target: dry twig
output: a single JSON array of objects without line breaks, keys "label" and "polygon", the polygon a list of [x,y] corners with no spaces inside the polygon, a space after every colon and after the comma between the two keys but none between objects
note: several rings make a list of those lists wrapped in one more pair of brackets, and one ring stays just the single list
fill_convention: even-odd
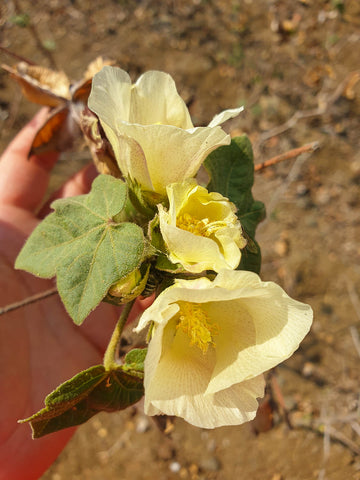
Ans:
[{"label": "dry twig", "polygon": [[[331,441],[335,441],[341,444],[348,449],[353,453],[360,456],[360,448],[357,444],[342,433],[330,425],[326,425],[326,433],[329,437]],[[322,437],[325,433],[325,429],[324,424],[314,425],[303,424],[298,423],[295,428],[300,428],[311,431]]]},{"label": "dry twig", "polygon": [[350,299],[358,318],[360,321],[360,300],[358,295],[354,287],[353,283],[352,283],[348,280],[347,279],[346,284],[347,288]]},{"label": "dry twig", "polygon": [[5,314],[28,305],[44,299],[50,296],[57,294],[57,288],[55,287],[53,288],[45,291],[26,298],[26,299],[7,305],[3,307],[0,307],[0,315]]},{"label": "dry twig", "polygon": [[24,62],[30,65],[35,65],[35,63],[20,55],[16,53],[12,52],[5,47],[1,45],[0,46],[0,51],[1,51],[10,56],[14,58],[15,58],[21,62]]},{"label": "dry twig", "polygon": [[355,326],[351,326],[350,328],[349,326],[350,333],[356,350],[360,358],[360,339],[359,334]]},{"label": "dry twig", "polygon": [[276,156],[266,161],[259,164],[255,165],[254,169],[256,173],[257,172],[262,170],[270,166],[272,166],[283,161],[295,158],[300,155],[304,153],[309,153],[313,152],[319,148],[319,143],[316,141],[291,150],[282,154]]},{"label": "dry twig", "polygon": [[353,87],[356,82],[360,80],[360,71],[356,70],[348,74],[346,77],[330,95],[324,95],[321,91],[318,96],[318,107],[316,108],[305,110],[297,110],[287,121],[280,125],[261,134],[258,140],[254,145],[254,150],[257,151],[264,142],[273,137],[277,136],[294,127],[299,120],[319,116],[325,114],[334,103],[348,90],[349,86]]}]

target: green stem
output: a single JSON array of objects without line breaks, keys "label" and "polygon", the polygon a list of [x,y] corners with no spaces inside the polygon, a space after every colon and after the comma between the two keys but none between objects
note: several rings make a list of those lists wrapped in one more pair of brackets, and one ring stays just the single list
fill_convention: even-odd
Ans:
[{"label": "green stem", "polygon": [[130,313],[135,300],[133,300],[126,304],[123,309],[116,325],[109,343],[105,352],[104,357],[103,363],[105,370],[109,371],[117,367],[116,357],[116,353],[123,329]]}]

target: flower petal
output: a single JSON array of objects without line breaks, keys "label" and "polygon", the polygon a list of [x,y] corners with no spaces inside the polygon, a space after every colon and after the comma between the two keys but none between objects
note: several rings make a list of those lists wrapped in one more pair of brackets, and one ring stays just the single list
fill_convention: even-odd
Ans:
[{"label": "flower petal", "polygon": [[[251,420],[255,417],[258,406],[257,398],[264,396],[264,380],[262,375],[244,382],[212,395],[206,395],[202,389],[205,377],[199,375],[198,365],[190,365],[186,360],[188,376],[184,375],[184,370],[181,369],[181,363],[176,364],[179,368],[173,369],[174,363],[168,363],[168,368],[162,371],[157,383],[157,387],[167,384],[168,395],[164,394],[159,398],[153,397],[145,405],[145,412],[150,415],[163,414],[179,416],[183,418],[192,425],[203,428],[214,428],[226,425],[238,425]],[[185,393],[181,388],[181,394],[176,394],[179,387],[184,385],[184,381],[188,381],[191,386],[190,393]],[[166,375],[167,382],[162,375]],[[167,383],[170,378],[170,386]]]},{"label": "flower petal", "polygon": [[[127,177],[141,185],[144,190],[153,190],[153,185],[151,180],[145,155],[141,146],[134,138],[124,135],[115,134],[115,138],[111,142],[118,165],[124,177]],[[104,128],[106,134],[110,139],[107,129]]]},{"label": "flower petal", "polygon": [[[147,170],[146,159],[139,144],[130,138],[122,137],[118,134],[117,125],[122,121],[128,120],[130,114],[131,92],[131,80],[128,74],[120,68],[115,67],[105,66],[101,71],[94,76],[92,83],[92,89],[88,101],[88,106],[98,117],[108,139],[112,147],[120,169],[123,175],[128,176],[132,171],[132,177],[137,179],[142,184],[151,189],[151,181]],[[122,156],[119,152],[123,152]]]},{"label": "flower petal", "polygon": [[[157,193],[166,194],[166,185],[176,182],[180,182],[195,175],[203,161],[210,152],[222,145],[230,144],[230,137],[220,127],[212,128],[205,127],[188,130],[166,125],[148,125],[120,124],[118,128],[118,135],[132,138],[140,145],[145,157],[153,188]],[[123,152],[120,148],[118,162],[121,169],[124,164],[131,165],[132,159],[129,151]]]},{"label": "flower petal", "polygon": [[128,121],[130,112],[131,92],[131,80],[128,74],[123,70],[117,67],[105,66],[101,71],[94,75],[92,82],[92,87],[88,102],[89,108],[100,118],[101,122],[112,128],[113,131],[116,131],[116,127],[119,121]]},{"label": "flower petal", "polygon": [[[189,347],[189,338],[180,329],[174,338],[174,326],[170,320],[165,329],[161,326],[163,337],[159,330],[150,343],[145,363],[145,413],[150,415],[163,414],[180,416],[193,425],[204,428],[213,428],[225,425],[237,425],[253,419],[258,407],[257,398],[262,397],[264,392],[264,381],[262,375],[225,390],[214,395],[204,395],[215,363],[215,350],[210,348],[205,355],[196,347]],[[157,353],[161,342],[163,347],[160,361]]]},{"label": "flower petal", "polygon": [[[243,381],[256,376],[272,368],[292,355],[309,330],[312,322],[312,312],[311,307],[292,299],[283,291],[281,287],[272,282],[262,282],[257,275],[247,271],[247,280],[244,284],[245,277],[233,275],[233,290],[239,298],[230,302],[211,303],[211,315],[221,315],[222,320],[219,334],[216,340],[217,362],[206,393],[215,393]],[[225,276],[219,274],[215,282],[218,286],[222,283]],[[229,276],[226,272],[226,284],[234,271]]]},{"label": "flower petal", "polygon": [[212,128],[216,126],[220,125],[226,121],[239,115],[244,109],[243,105],[242,107],[232,109],[228,109],[214,116],[213,120],[207,126]]},{"label": "flower petal", "polygon": [[175,83],[170,75],[159,71],[148,71],[141,76],[132,88],[131,107],[129,122],[146,125],[155,124],[172,125],[180,128],[187,129],[194,128],[186,105],[182,98],[178,94]]},{"label": "flower petal", "polygon": [[[172,319],[165,325],[154,326],[156,330],[149,345],[145,363],[145,372],[144,385],[146,393],[145,400],[145,410],[149,403],[161,409],[158,403],[171,402],[182,397],[186,405],[186,397],[204,393],[215,364],[215,352],[211,349],[205,354],[195,346],[190,347],[190,338],[180,329],[176,330],[176,320]],[[183,404],[183,408],[188,408]]]},{"label": "flower petal", "polygon": [[223,269],[233,269],[238,266],[241,256],[240,248],[246,244],[246,240],[241,235],[241,225],[235,213],[236,207],[226,198],[216,192],[209,192],[203,187],[198,185],[195,180],[190,179],[180,183],[169,184],[166,189],[169,201],[169,210],[165,210],[162,205],[158,205],[160,225],[160,229],[167,249],[170,260],[174,263],[180,263],[185,270],[194,273],[199,273],[205,270],[219,271]]},{"label": "flower petal", "polygon": [[228,268],[233,268],[237,266],[240,260],[240,251],[238,248],[237,263],[233,266],[227,263],[216,242],[209,238],[197,236],[190,232],[169,224],[166,220],[167,213],[164,210],[161,205],[158,205],[161,232],[169,252],[169,259],[174,263],[180,263],[188,271],[194,273],[199,273],[207,269],[217,271]]},{"label": "flower petal", "polygon": [[[255,273],[242,271],[221,270],[213,282],[206,278],[199,278],[195,280],[176,280],[174,285],[163,291],[141,317],[137,331],[151,321],[155,324],[145,363],[145,410],[149,415],[161,414],[176,415],[197,426],[208,428],[241,423],[253,419],[257,408],[256,398],[263,396],[264,385],[262,373],[290,356],[308,331],[312,321],[312,312],[310,307],[289,298],[281,288],[271,282],[262,282]],[[212,338],[213,343],[204,354],[196,345],[191,346],[189,337],[178,325],[179,302],[201,303],[201,308],[216,328]]]}]

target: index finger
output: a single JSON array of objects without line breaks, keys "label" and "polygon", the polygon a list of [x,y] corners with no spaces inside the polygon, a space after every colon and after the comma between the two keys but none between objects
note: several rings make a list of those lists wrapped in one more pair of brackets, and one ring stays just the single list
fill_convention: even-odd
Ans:
[{"label": "index finger", "polygon": [[4,204],[15,206],[34,212],[41,203],[47,188],[51,170],[60,154],[53,152],[42,155],[33,155],[28,160],[28,155],[34,138],[38,130],[47,118],[48,109],[41,109],[34,117],[16,136],[8,146],[1,157],[0,164],[0,201]]}]

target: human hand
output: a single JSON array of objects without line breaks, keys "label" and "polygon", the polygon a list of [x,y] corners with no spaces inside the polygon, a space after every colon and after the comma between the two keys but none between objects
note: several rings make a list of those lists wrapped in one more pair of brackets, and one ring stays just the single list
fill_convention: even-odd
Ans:
[{"label": "human hand", "polygon": [[[40,439],[32,440],[28,425],[19,425],[16,420],[25,418],[42,408],[45,396],[62,382],[92,365],[101,363],[103,354],[119,313],[119,308],[103,304],[93,312],[80,328],[75,326],[63,307],[59,297],[55,295],[8,313],[0,318],[0,385],[1,397],[0,420],[0,480],[37,480],[56,458],[74,432],[74,428],[61,431]],[[39,279],[25,272],[14,270],[13,266],[18,253],[28,236],[49,209],[48,205],[40,209],[47,187],[51,171],[58,157],[55,153],[27,158],[34,135],[46,116],[46,110],[41,110],[34,118],[14,139],[3,154],[0,163],[0,305],[5,306],[54,287],[53,281]],[[56,198],[72,196],[87,193],[96,174],[94,167],[90,166],[75,174],[56,194]],[[141,305],[138,301],[133,316],[141,312]]]}]

